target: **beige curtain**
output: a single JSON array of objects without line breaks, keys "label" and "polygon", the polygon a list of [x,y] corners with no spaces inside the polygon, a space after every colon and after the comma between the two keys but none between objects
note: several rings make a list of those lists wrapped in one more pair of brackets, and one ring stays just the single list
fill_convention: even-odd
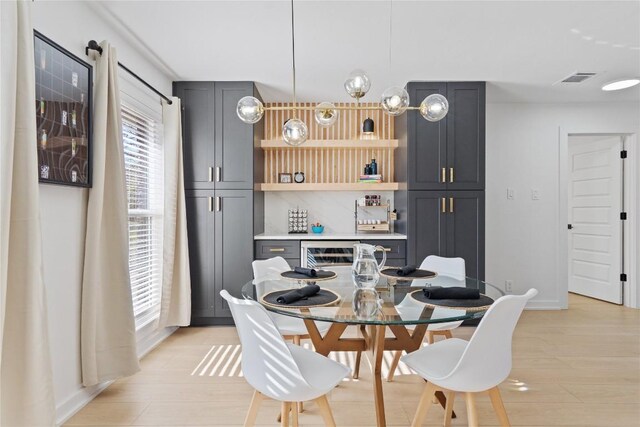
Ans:
[{"label": "beige curtain", "polygon": [[172,326],[186,326],[190,325],[191,305],[191,292],[186,220],[186,211],[184,190],[181,115],[181,102],[179,98],[173,96],[171,105],[163,101],[165,187],[164,210],[163,271],[162,294],[160,319],[159,323],[161,327]]},{"label": "beige curtain", "polygon": [[118,86],[118,69],[116,51],[105,41],[100,44],[104,52],[96,57],[96,79],[94,87],[94,111],[92,188],[89,193],[82,296],[81,323],[81,351],[83,384],[87,386],[129,375],[139,371],[134,320],[128,263],[128,217],[120,104],[120,94]]},{"label": "beige curtain", "polygon": [[1,239],[0,284],[2,288],[2,318],[0,383],[0,426],[55,426],[55,415],[45,291],[43,280],[37,156],[33,30],[31,23],[31,2],[1,2],[2,23],[2,69],[1,165]]}]

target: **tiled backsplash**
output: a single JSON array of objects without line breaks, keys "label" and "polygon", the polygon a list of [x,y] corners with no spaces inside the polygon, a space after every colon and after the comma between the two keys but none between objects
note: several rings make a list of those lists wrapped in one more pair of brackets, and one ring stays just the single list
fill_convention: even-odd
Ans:
[{"label": "tiled backsplash", "polygon": [[[366,194],[379,194],[383,201],[389,200],[393,207],[393,191],[378,191],[372,190],[371,192],[321,191],[265,192],[265,233],[271,234],[286,233],[288,210],[294,208],[308,209],[309,215],[309,224],[319,222],[325,226],[325,232],[332,233],[353,233],[355,229],[354,212],[355,200],[362,197]],[[363,219],[386,219],[386,211],[382,208],[367,208],[361,210]]]}]

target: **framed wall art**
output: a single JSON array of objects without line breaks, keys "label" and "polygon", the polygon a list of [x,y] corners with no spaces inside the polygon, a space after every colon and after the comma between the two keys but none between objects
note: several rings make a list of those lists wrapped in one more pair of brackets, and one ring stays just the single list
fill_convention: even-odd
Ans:
[{"label": "framed wall art", "polygon": [[34,31],[36,97],[35,101],[37,128],[38,168],[39,182],[85,187],[91,187],[92,99],[92,66],[79,58],[38,32]]}]

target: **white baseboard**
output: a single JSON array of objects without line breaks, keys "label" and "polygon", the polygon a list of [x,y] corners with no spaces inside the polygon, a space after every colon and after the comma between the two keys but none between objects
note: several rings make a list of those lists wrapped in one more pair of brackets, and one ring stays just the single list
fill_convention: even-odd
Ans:
[{"label": "white baseboard", "polygon": [[525,309],[530,310],[561,310],[566,308],[561,305],[560,301],[554,300],[530,300],[527,304]]},{"label": "white baseboard", "polygon": [[[115,381],[108,381],[89,387],[82,387],[76,391],[77,392],[64,402],[56,406],[56,421],[57,425],[61,425],[68,421],[71,417],[85,406],[110,385]],[[138,340],[137,346],[139,359],[143,357],[161,343],[165,339],[178,329],[177,327],[169,327],[161,330],[154,331],[144,335]]]}]

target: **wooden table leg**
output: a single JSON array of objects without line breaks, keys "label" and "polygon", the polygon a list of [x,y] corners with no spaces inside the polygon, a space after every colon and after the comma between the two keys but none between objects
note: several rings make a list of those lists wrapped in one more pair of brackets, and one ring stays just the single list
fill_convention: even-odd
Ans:
[{"label": "wooden table leg", "polygon": [[381,371],[385,341],[385,325],[376,325],[371,328],[373,337],[371,350],[373,354],[373,383],[375,404],[377,423],[377,427],[382,427],[386,426],[386,422],[382,384],[382,369]]}]

